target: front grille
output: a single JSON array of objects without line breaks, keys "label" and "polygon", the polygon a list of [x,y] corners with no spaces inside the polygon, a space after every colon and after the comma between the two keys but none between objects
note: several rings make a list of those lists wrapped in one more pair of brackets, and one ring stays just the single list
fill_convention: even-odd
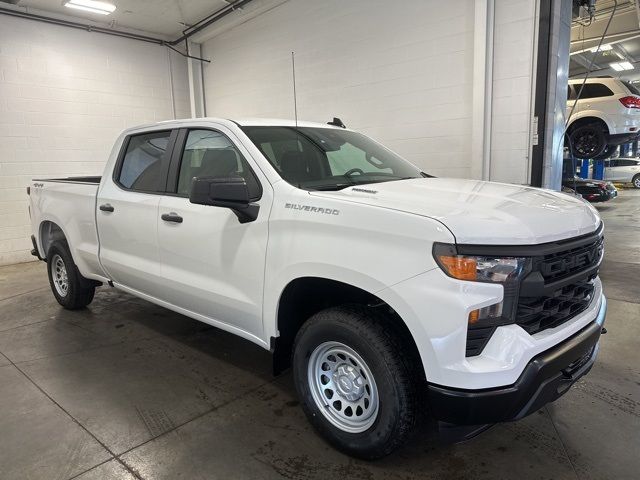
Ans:
[{"label": "front grille", "polygon": [[601,258],[603,251],[603,238],[601,237],[589,243],[567,250],[546,255],[535,264],[534,269],[540,271],[546,283],[562,279],[580,271],[585,270],[598,264]]},{"label": "front grille", "polygon": [[552,292],[550,296],[534,297],[520,297],[516,313],[517,323],[528,333],[532,335],[546,329],[557,327],[585,310],[593,299],[594,286],[592,281],[583,281],[564,286]]},{"label": "front grille", "polygon": [[[594,297],[594,283],[603,254],[604,239],[601,227],[592,234],[563,241],[533,246],[513,247],[505,252],[501,247],[485,247],[481,254],[500,256],[520,256],[530,258],[529,273],[518,283],[505,286],[503,309],[503,316],[486,323],[482,322],[469,327],[467,331],[466,356],[471,357],[481,353],[497,328],[502,325],[517,324],[531,335],[547,329],[557,327],[586,310]],[[472,247],[468,247],[464,254],[472,254]]]}]

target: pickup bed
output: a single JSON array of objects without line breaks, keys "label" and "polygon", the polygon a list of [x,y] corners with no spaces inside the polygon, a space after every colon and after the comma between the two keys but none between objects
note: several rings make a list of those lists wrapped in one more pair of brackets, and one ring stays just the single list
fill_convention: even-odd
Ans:
[{"label": "pickup bed", "polygon": [[434,178],[366,136],[339,126],[277,120],[231,120],[207,118],[164,122],[125,130],[115,143],[102,177],[34,180],[29,188],[34,254],[46,262],[53,295],[65,309],[85,308],[92,300],[97,285],[108,285],[239,335],[273,352],[275,373],[291,367],[303,409],[318,432],[338,448],[356,457],[377,458],[393,452],[419,426],[423,411],[445,424],[482,425],[522,418],[561,395],[594,364],[607,305],[597,273],[603,254],[603,225],[595,209],[580,200],[561,193],[521,186],[460,179]]}]

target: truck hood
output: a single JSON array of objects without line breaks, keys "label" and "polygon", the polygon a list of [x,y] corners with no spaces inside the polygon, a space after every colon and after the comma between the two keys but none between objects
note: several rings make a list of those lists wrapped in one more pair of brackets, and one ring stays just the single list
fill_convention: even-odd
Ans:
[{"label": "truck hood", "polygon": [[538,244],[583,235],[595,231],[601,222],[596,210],[584,201],[559,192],[523,186],[473,180],[438,178],[423,178],[355,186],[334,192],[314,191],[310,194],[319,197],[331,198],[400,211],[432,218],[444,224],[454,235],[458,244],[488,244],[511,245]]}]

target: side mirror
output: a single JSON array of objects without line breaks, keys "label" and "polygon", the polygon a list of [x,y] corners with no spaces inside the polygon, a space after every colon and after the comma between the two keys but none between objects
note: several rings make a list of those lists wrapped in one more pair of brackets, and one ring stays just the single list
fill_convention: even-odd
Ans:
[{"label": "side mirror", "polygon": [[229,177],[225,178],[211,177],[198,177],[193,179],[191,186],[190,197],[190,203],[197,204],[215,206],[231,209],[242,223],[253,221],[258,217],[259,205],[251,204],[248,190],[245,179],[241,177]]}]

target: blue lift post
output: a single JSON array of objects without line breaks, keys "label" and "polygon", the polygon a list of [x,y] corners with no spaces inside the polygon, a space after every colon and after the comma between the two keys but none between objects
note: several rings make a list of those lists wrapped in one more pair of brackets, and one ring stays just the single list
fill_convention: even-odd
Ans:
[{"label": "blue lift post", "polygon": [[586,179],[589,178],[589,160],[587,159],[582,159],[582,162],[580,172],[580,178]]},{"label": "blue lift post", "polygon": [[603,180],[604,178],[604,160],[594,160],[593,177],[593,179],[599,180]]}]

